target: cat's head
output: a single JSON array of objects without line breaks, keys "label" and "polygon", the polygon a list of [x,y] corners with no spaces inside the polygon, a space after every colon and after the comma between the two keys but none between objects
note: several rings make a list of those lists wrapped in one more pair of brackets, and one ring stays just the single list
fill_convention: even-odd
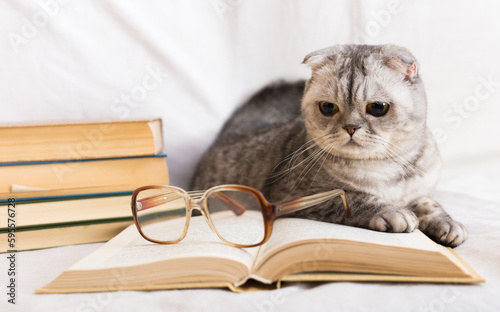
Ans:
[{"label": "cat's head", "polygon": [[338,45],[307,54],[303,62],[312,68],[312,76],[306,85],[302,102],[302,111],[308,133],[322,149],[339,156],[358,159],[381,159],[393,156],[411,148],[421,137],[425,130],[426,116],[426,98],[424,88],[419,76],[419,69],[415,57],[406,49],[392,45],[371,46],[367,45]]}]

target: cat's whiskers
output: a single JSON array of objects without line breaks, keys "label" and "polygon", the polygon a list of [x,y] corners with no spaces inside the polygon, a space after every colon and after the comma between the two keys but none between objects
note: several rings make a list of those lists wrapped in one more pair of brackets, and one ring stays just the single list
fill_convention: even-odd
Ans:
[{"label": "cat's whiskers", "polygon": [[407,179],[411,178],[407,171],[411,171],[411,168],[407,168],[406,164],[404,163],[389,151],[387,150],[383,151],[382,150],[382,154],[385,156],[385,160],[390,162],[394,164],[399,167],[403,168],[403,170],[402,175]]},{"label": "cat's whiskers", "polygon": [[[396,164],[397,164],[405,170],[409,171],[413,174],[418,174],[420,170],[418,168],[414,167],[414,165],[402,156],[395,151],[390,148],[389,146],[385,145],[386,150],[383,152],[386,157],[386,159]],[[404,175],[409,178],[410,176],[405,173]]]},{"label": "cat's whiskers", "polygon": [[330,134],[329,134],[322,137],[316,138],[311,139],[305,143],[294,152],[289,155],[282,160],[279,164],[274,167],[273,172],[282,164],[288,160],[287,168],[281,171],[276,173],[269,176],[270,179],[274,179],[269,183],[273,183],[281,178],[290,173],[295,169],[301,166],[301,165],[310,161],[321,151],[320,147],[318,151],[315,151],[309,155],[304,159],[297,164],[296,163],[297,159],[304,153],[313,148],[318,146],[318,143],[322,143],[329,138]]},{"label": "cat's whiskers", "polygon": [[410,154],[409,153],[408,151],[393,143],[387,140],[380,136],[376,135],[375,138],[380,141],[390,145],[396,148],[400,151],[406,154]]},{"label": "cat's whiskers", "polygon": [[320,166],[318,166],[318,169],[315,175],[311,181],[310,186],[309,184],[308,190],[310,189],[320,171],[323,167],[326,161],[330,155],[333,156],[332,164],[334,162],[335,158],[335,154],[334,152],[335,146],[336,145],[332,144],[325,149],[324,148],[325,153],[324,154],[324,158]]},{"label": "cat's whiskers", "polygon": [[[329,135],[325,135],[325,136],[314,139],[314,138],[308,141],[309,143],[310,141],[310,146],[304,149],[302,152],[298,153],[295,152],[294,155],[295,154],[290,160],[288,165],[289,169],[292,170],[298,166],[299,166],[305,161],[303,161],[297,165],[295,165],[296,160],[305,152],[319,145],[318,144],[318,143],[323,143],[324,139],[325,141]],[[294,168],[290,169],[292,166]]]},{"label": "cat's whiskers", "polygon": [[273,168],[272,172],[273,172],[282,164],[287,161],[288,161],[288,169],[286,169],[280,172],[270,175],[270,178],[273,178],[277,176],[281,175],[285,172],[287,172],[294,169],[295,167],[300,165],[300,162],[298,165],[294,165],[295,160],[302,154],[311,148],[315,146],[314,139],[311,139],[305,143],[295,151],[287,156],[282,160]]},{"label": "cat's whiskers", "polygon": [[391,161],[395,162],[405,169],[409,170],[412,173],[418,175],[424,175],[425,173],[414,165],[413,163],[391,148],[394,147],[406,154],[410,154],[409,153],[395,144],[388,141],[379,136],[372,137],[386,149],[384,153],[387,157]]},{"label": "cat's whiskers", "polygon": [[310,160],[308,164],[304,167],[291,188],[290,193],[291,194],[295,191],[306,176],[315,165],[322,159],[323,155],[328,155],[327,151],[319,147],[318,151],[316,151],[312,154],[313,156]]}]

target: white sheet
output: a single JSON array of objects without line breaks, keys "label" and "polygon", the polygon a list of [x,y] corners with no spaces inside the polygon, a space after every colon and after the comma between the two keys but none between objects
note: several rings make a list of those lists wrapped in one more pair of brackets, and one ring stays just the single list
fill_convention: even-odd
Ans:
[{"label": "white sheet", "polygon": [[[498,268],[500,261],[500,206],[498,202],[481,200],[470,196],[446,192],[438,192],[437,198],[449,211],[454,217],[463,222],[470,232],[470,238],[462,245],[454,250],[459,254],[487,280],[485,284],[473,285],[457,285],[378,283],[354,283],[342,282],[317,284],[301,283],[287,286],[280,290],[238,294],[218,289],[153,291],[147,292],[129,291],[102,293],[51,295],[34,295],[33,290],[49,282],[65,269],[101,245],[93,244],[63,247],[37,251],[22,252],[17,255],[19,278],[18,303],[15,308],[6,304],[4,297],[0,302],[0,306],[9,307],[8,311],[123,311],[178,311],[190,310],[203,311],[329,311],[333,310],[374,311],[498,311],[500,307],[498,296],[500,288],[500,272]],[[0,256],[1,267],[5,271],[6,266],[5,255]]]},{"label": "white sheet", "polygon": [[[0,103],[2,110],[0,123],[50,120],[113,119],[152,117],[163,117],[165,141],[172,184],[187,187],[195,165],[231,112],[255,91],[270,81],[282,78],[291,80],[308,77],[310,71],[299,63],[306,53],[337,43],[395,43],[409,48],[419,59],[429,102],[429,125],[437,134],[445,165],[438,196],[446,208],[470,230],[470,239],[456,250],[489,281],[485,285],[461,286],[337,283],[316,286],[302,284],[277,291],[239,295],[220,290],[197,290],[142,292],[122,292],[105,295],[92,294],[34,296],[33,292],[82,257],[96,248],[97,244],[66,247],[18,254],[21,277],[18,311],[53,309],[81,311],[187,309],[210,310],[214,305],[227,310],[262,311],[295,310],[383,310],[440,311],[500,310],[500,301],[496,295],[500,289],[499,250],[500,206],[500,143],[498,138],[500,107],[500,20],[498,16],[500,5],[495,0],[467,1],[349,1],[297,0],[293,1],[235,0],[152,1],[147,3],[129,0],[85,1],[54,0],[28,1],[5,0],[0,2]],[[6,259],[0,255],[0,286],[6,290]],[[3,295],[0,306],[11,309]]]}]

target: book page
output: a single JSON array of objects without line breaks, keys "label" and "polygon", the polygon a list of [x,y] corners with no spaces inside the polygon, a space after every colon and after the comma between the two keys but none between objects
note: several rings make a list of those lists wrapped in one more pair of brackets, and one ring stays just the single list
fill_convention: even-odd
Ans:
[{"label": "book page", "polygon": [[[244,264],[250,269],[255,258],[258,252],[259,247],[251,248],[236,248],[225,244],[212,232],[203,217],[200,216],[191,218],[187,235],[181,242],[173,244],[165,245],[153,243],[146,240],[141,236],[134,225],[130,226],[121,233],[107,243],[79,262],[72,266],[69,270],[89,270],[131,266],[144,264],[173,259],[204,257],[209,257],[230,259]],[[162,230],[167,231],[172,227],[167,226],[169,222],[178,220],[171,220],[162,225]],[[244,235],[244,227],[241,234]]]},{"label": "book page", "polygon": [[160,119],[154,119],[156,120],[149,121],[148,124],[149,128],[151,132],[151,135],[153,139],[154,147],[154,153],[157,154],[161,153],[163,149],[163,141],[162,124],[162,120]]},{"label": "book page", "polygon": [[320,247],[322,240],[332,239],[354,241],[375,244],[431,251],[439,251],[443,248],[435,243],[418,230],[411,233],[387,233],[349,226],[331,223],[295,218],[282,218],[275,221],[272,234],[270,239],[266,244],[262,246],[259,258],[286,245],[303,240],[317,240]]}]

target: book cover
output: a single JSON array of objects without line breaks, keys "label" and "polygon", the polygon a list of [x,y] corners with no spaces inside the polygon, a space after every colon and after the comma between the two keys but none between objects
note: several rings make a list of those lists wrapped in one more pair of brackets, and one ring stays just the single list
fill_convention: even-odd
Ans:
[{"label": "book cover", "polygon": [[0,145],[6,151],[0,155],[0,163],[45,161],[54,160],[70,160],[91,159],[154,155],[161,153],[163,146],[162,126],[161,119],[150,119],[146,120],[94,121],[88,121],[61,123],[52,123],[1,125],[0,130]]},{"label": "book cover", "polygon": [[0,184],[0,201],[4,202],[9,198],[28,198],[32,199],[42,197],[66,196],[71,195],[109,193],[131,191],[140,186],[151,184],[169,184],[168,171],[166,161],[166,155],[155,155],[153,156],[129,157],[109,159],[101,159],[18,163],[0,164],[0,173],[1,179]]}]

